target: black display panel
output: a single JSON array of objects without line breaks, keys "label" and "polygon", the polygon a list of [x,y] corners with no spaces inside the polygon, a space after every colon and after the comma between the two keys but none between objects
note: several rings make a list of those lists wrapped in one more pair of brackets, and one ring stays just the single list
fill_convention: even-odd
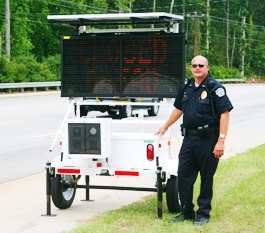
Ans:
[{"label": "black display panel", "polygon": [[130,34],[124,35],[90,35],[86,35],[63,37],[61,41],[62,51],[62,97],[69,97],[157,97],[172,98],[176,96],[177,92],[185,77],[185,34],[164,34],[134,35]]},{"label": "black display panel", "polygon": [[101,154],[101,137],[100,124],[96,123],[69,123],[68,126],[68,132],[69,154]]}]

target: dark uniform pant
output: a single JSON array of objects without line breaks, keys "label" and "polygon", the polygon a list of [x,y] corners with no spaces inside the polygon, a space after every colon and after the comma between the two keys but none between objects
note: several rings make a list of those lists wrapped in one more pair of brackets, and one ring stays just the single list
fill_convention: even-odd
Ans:
[{"label": "dark uniform pant", "polygon": [[197,201],[199,208],[197,212],[197,217],[203,217],[210,218],[211,202],[213,194],[213,177],[217,168],[219,160],[215,158],[213,152],[215,145],[217,141],[218,135],[214,134],[206,137],[204,136],[186,136],[184,137],[179,156],[178,180],[180,199],[182,208],[182,212],[186,218],[191,218],[195,216],[193,200],[193,187],[199,172],[201,177],[200,193]]}]

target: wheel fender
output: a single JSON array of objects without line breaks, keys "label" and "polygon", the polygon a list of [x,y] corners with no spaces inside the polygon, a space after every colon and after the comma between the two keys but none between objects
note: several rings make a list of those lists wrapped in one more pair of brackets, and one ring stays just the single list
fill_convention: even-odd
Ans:
[{"label": "wheel fender", "polygon": [[171,175],[176,176],[177,176],[178,168],[178,158],[173,158],[175,159],[171,159],[165,162],[162,169],[165,173],[166,171],[167,177],[167,179],[170,178]]}]

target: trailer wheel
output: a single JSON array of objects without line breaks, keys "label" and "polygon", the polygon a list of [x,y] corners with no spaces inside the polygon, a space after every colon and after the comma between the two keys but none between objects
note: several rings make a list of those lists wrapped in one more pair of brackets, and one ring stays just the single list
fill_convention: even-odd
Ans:
[{"label": "trailer wheel", "polygon": [[178,183],[178,177],[176,176],[171,176],[170,179],[168,179],[166,186],[166,197],[167,205],[169,212],[174,213],[180,212],[180,202],[179,198]]},{"label": "trailer wheel", "polygon": [[117,112],[113,110],[107,110],[108,114],[112,117],[115,117],[117,114]]},{"label": "trailer wheel", "polygon": [[[151,116],[157,116],[159,111],[159,105],[154,105],[153,107],[152,105],[148,111],[148,115]],[[158,101],[159,100],[153,99],[152,102],[157,103]]]},{"label": "trailer wheel", "polygon": [[121,118],[125,118],[133,116],[132,115],[132,109],[131,105],[124,105],[126,106],[122,106],[119,110],[119,115]]},{"label": "trailer wheel", "polygon": [[60,209],[65,209],[69,208],[72,204],[75,196],[76,191],[75,182],[74,184],[75,178],[75,176],[69,175],[57,175],[54,177],[52,177],[51,182],[51,193],[53,202],[56,207]]}]

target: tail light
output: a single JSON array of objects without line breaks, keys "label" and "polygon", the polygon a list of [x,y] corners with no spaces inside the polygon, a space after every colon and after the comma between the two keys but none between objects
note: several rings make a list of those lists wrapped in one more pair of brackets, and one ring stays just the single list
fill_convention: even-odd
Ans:
[{"label": "tail light", "polygon": [[152,144],[148,144],[147,147],[147,158],[150,162],[151,161],[154,159],[154,146]]}]

